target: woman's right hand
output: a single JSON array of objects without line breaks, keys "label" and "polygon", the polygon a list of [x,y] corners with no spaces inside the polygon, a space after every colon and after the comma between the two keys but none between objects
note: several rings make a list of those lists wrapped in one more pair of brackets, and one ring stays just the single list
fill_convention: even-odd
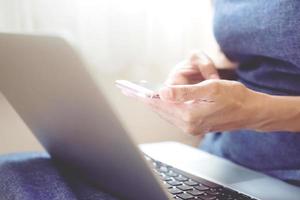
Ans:
[{"label": "woman's right hand", "polygon": [[203,53],[193,53],[188,59],[182,62],[175,66],[175,67],[171,72],[165,82],[166,85],[185,85],[196,84],[201,82],[205,80],[214,79],[220,79],[220,77],[216,68],[213,62],[208,56]]}]

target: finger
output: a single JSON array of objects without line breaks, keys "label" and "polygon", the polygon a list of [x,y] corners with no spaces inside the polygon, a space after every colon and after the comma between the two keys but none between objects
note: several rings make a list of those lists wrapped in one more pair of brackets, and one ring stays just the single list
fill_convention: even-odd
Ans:
[{"label": "finger", "polygon": [[188,77],[186,77],[179,72],[175,72],[173,73],[172,73],[164,83],[166,85],[176,85],[189,84],[189,80],[186,78]]},{"label": "finger", "polygon": [[179,128],[182,128],[184,124],[180,117],[177,117],[182,115],[183,106],[185,106],[183,104],[167,103],[163,101],[154,99],[153,100],[149,100],[147,104],[149,106],[151,110],[158,114],[162,119],[164,119],[169,122],[169,123],[174,125]]},{"label": "finger", "polygon": [[190,61],[193,66],[197,67],[205,79],[220,79],[217,69],[216,70],[215,65],[211,59],[204,53],[196,53],[191,55]]},{"label": "finger", "polygon": [[159,109],[152,107],[151,110],[155,112],[158,116],[169,123],[182,130],[182,131],[191,135],[200,135],[202,133],[201,130],[192,130],[188,128],[187,129],[187,125],[185,121],[181,120],[181,118],[176,115],[164,112]]},{"label": "finger", "polygon": [[203,130],[197,128],[197,126],[191,126],[190,122],[188,122],[184,120],[183,121],[181,117],[178,116],[182,116],[182,110],[187,109],[187,105],[183,104],[172,104],[157,100],[152,100],[154,101],[149,102],[148,106],[149,106],[151,110],[155,112],[158,116],[166,121],[171,124],[180,129],[184,132],[193,135],[201,135],[203,132]]},{"label": "finger", "polygon": [[144,100],[144,103],[151,107],[161,111],[165,113],[167,113],[171,115],[176,115],[179,113],[177,112],[181,107],[181,105],[176,104],[178,103],[162,101],[161,99],[146,99],[148,100]]},{"label": "finger", "polygon": [[173,125],[178,128],[181,128],[183,126],[183,122],[181,121],[180,121],[179,117],[177,117],[173,114],[160,110],[159,108],[153,107],[150,106],[150,109],[154,112],[161,118],[165,120],[169,123]]},{"label": "finger", "polygon": [[182,69],[175,72],[171,75],[168,78],[165,82],[165,85],[182,85],[195,84],[200,82],[204,80],[203,76],[201,74],[197,69],[197,71],[193,69]]},{"label": "finger", "polygon": [[193,85],[180,85],[168,86],[164,87],[159,90],[159,94],[162,100],[167,101],[180,102],[184,102],[194,100],[198,100],[213,101],[210,96],[210,95],[214,89],[215,90],[217,86],[217,83],[212,83],[209,81],[204,81],[200,83]]},{"label": "finger", "polygon": [[197,67],[191,65],[189,60],[185,60],[175,66],[176,67],[172,70],[167,79],[164,83],[167,85],[175,85],[190,84],[197,83],[205,79],[203,77],[201,74],[201,73]]}]

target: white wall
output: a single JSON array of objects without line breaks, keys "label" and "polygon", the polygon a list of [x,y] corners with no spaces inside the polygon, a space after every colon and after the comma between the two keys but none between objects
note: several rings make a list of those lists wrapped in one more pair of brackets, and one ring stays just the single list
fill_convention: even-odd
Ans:
[{"label": "white wall", "polygon": [[[113,84],[115,79],[125,79],[136,80],[143,79],[159,83],[163,81],[169,71],[177,62],[181,60],[193,49],[199,49],[206,50],[209,55],[216,56],[217,47],[213,38],[211,28],[211,6],[209,0],[167,0],[163,1],[153,0],[131,0],[125,1],[117,0],[0,0],[0,31],[5,32],[53,33],[60,34],[77,44],[89,64],[91,72],[98,80],[127,129],[138,142],[149,142],[165,140],[176,140],[195,145],[199,139],[184,134],[174,127],[161,120],[141,104],[122,96]],[[41,149],[31,135],[29,130],[23,125],[1,96],[0,101],[0,153],[25,150]]]}]

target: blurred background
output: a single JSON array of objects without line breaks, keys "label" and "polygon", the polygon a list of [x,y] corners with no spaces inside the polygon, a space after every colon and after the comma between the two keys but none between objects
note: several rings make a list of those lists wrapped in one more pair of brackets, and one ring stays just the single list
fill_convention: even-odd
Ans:
[{"label": "blurred background", "polygon": [[[182,133],[181,131],[165,122],[141,104],[124,96],[115,88],[114,83],[115,79],[146,80],[156,83],[162,83],[173,66],[184,58],[193,50],[203,50],[218,62],[218,49],[212,33],[212,6],[210,0],[166,0],[162,1],[156,0],[0,0],[0,32],[58,34],[70,41],[76,46],[89,66],[89,70],[99,83],[125,127],[136,141],[140,143],[174,140],[196,146],[200,139]],[[31,133],[7,102],[4,97],[0,95],[0,154],[21,151],[33,151],[42,149]]]}]

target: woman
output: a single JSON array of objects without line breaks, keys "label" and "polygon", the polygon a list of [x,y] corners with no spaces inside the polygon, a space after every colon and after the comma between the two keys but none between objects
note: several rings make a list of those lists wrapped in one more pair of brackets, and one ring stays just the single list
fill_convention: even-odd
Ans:
[{"label": "woman", "polygon": [[[219,75],[212,61],[207,56],[195,54],[184,64],[179,66],[172,72],[167,80],[168,86],[159,91],[163,100],[143,100],[164,118],[190,134],[199,135],[214,131],[215,133],[206,134],[201,144],[201,148],[214,154],[221,156],[245,166],[270,174],[284,180],[297,184],[300,180],[300,133],[300,98],[300,46],[299,24],[300,20],[300,2],[296,0],[278,0],[266,1],[256,0],[248,1],[226,0],[215,0],[215,18],[214,29],[217,40],[222,50],[230,60],[240,63],[237,69],[238,81],[229,81],[220,79]],[[61,174],[61,170],[56,169],[47,155],[16,155],[12,157],[1,157],[0,162],[0,199],[20,199],[24,200],[39,199],[68,199],[100,199],[107,200],[113,198],[76,179],[76,176],[65,173]]]},{"label": "woman", "polygon": [[144,101],[149,105],[161,116],[186,132],[195,135],[203,135],[209,132],[215,132],[205,135],[200,147],[202,149],[252,169],[258,170],[294,184],[300,184],[300,49],[300,2],[296,0],[280,1],[281,0],[265,1],[257,0],[253,1],[215,0],[215,7],[214,30],[216,38],[223,52],[231,61],[238,62],[237,75],[237,81],[222,80],[219,75],[213,63],[207,56],[194,54],[188,61],[176,67],[166,81],[167,86],[160,91],[161,101],[153,99]]}]

